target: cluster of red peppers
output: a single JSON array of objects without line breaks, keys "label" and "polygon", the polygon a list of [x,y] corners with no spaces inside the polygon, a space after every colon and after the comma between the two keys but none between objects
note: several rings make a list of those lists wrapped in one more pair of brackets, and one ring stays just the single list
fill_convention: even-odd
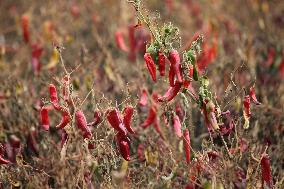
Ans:
[{"label": "cluster of red peppers", "polygon": [[[85,116],[82,110],[81,109],[77,109],[76,111],[75,109],[75,122],[82,135],[84,139],[86,138],[90,140],[92,139],[91,125],[92,126],[99,124],[102,121],[101,116],[99,111],[95,111],[94,114],[94,121],[88,124]],[[71,116],[69,110],[65,107],[61,105],[59,101],[56,87],[52,84],[49,84],[49,87],[50,101],[54,110],[58,111],[61,115],[61,119],[60,123],[56,126],[56,128],[61,130],[65,128],[70,122],[71,120]],[[43,106],[40,111],[41,123],[42,128],[47,131],[49,130],[50,124],[48,113],[51,109],[49,106]],[[66,75],[63,79],[63,81],[62,94],[63,98],[67,104],[70,103],[70,91],[69,87],[70,77]],[[66,132],[62,131],[62,143],[66,142],[68,137]],[[88,147],[89,149],[93,149],[94,148],[94,144],[93,143],[89,141]]]},{"label": "cluster of red peppers", "polygon": [[106,116],[107,120],[112,127],[117,131],[116,138],[120,153],[122,156],[126,161],[130,161],[130,139],[128,136],[129,133],[133,134],[135,133],[131,126],[132,117],[134,112],[134,108],[133,107],[129,105],[124,108],[123,113],[123,118],[121,115],[119,111],[115,108],[111,108],[106,111]]}]

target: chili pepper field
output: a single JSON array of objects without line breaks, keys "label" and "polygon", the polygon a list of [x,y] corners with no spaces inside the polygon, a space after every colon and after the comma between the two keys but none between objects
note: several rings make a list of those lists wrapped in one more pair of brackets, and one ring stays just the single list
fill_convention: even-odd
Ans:
[{"label": "chili pepper field", "polygon": [[0,188],[56,189],[83,188],[90,189],[127,188],[168,189],[284,189],[284,1],[280,0],[98,0],[65,1],[23,0],[16,1],[0,0]]}]

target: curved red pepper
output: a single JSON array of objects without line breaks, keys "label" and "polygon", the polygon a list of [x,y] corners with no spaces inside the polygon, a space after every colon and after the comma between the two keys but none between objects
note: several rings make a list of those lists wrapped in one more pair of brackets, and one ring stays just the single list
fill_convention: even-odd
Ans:
[{"label": "curved red pepper", "polygon": [[120,132],[118,132],[116,136],[119,149],[120,153],[122,156],[126,161],[130,161],[130,147],[129,142],[130,142],[129,138],[122,133]]},{"label": "curved red pepper", "polygon": [[10,162],[11,161],[7,160],[0,156],[0,164],[9,164]]},{"label": "curved red pepper", "polygon": [[165,61],[166,63],[165,55],[163,53],[159,52],[158,55],[158,60],[159,70],[160,76],[165,76]]},{"label": "curved red pepper", "polygon": [[187,164],[188,163],[190,163],[190,153],[191,155],[190,150],[190,137],[188,129],[185,129],[183,132],[183,142],[184,150]]},{"label": "curved red pepper", "polygon": [[155,120],[153,127],[154,125],[154,128],[163,140],[165,139],[162,132],[160,128],[159,122],[159,118],[157,116]]},{"label": "curved red pepper", "polygon": [[106,113],[106,117],[108,121],[113,128],[119,132],[123,133],[126,137],[127,134],[127,131],[123,122],[120,115],[119,111],[115,109],[108,109]]},{"label": "curved red pepper", "polygon": [[40,111],[41,119],[41,124],[43,129],[47,131],[49,130],[49,121],[48,112],[48,108],[44,107],[42,107]]},{"label": "curved red pepper", "polygon": [[169,77],[168,75],[169,79],[169,83],[172,88],[175,84],[175,73],[173,67],[174,66],[170,66],[169,71]]},{"label": "curved red pepper", "polygon": [[144,55],[144,59],[147,66],[149,72],[153,81],[156,82],[156,66],[154,62],[153,58],[152,58],[150,53],[145,53]]},{"label": "curved red pepper", "polygon": [[260,105],[261,104],[257,99],[255,93],[254,87],[250,87],[250,96],[252,99],[253,103],[257,104],[255,105]]},{"label": "curved red pepper", "polygon": [[146,106],[148,101],[148,94],[146,90],[144,89],[143,88],[142,93],[140,99],[138,103],[140,106]]},{"label": "curved red pepper", "polygon": [[49,84],[49,89],[50,99],[53,106],[55,110],[61,110],[61,108],[59,104],[57,93],[57,91],[55,85],[51,84]]},{"label": "curved red pepper", "polygon": [[176,77],[177,81],[181,83],[182,81],[183,83],[183,80],[181,72],[181,68],[180,57],[178,51],[174,50],[173,50],[171,51],[170,51],[169,55],[168,59],[169,58],[171,65],[171,69],[173,70]]},{"label": "curved red pepper", "polygon": [[168,102],[172,100],[178,93],[181,88],[182,84],[183,83],[176,82],[174,86],[169,88],[167,92],[164,94],[165,95],[161,97],[157,100],[160,102]]},{"label": "curved red pepper", "polygon": [[135,133],[133,129],[131,127],[131,122],[134,111],[134,108],[132,106],[129,106],[125,107],[125,108],[123,112],[124,116],[123,117],[123,122],[125,126],[128,131],[129,132],[133,134]]},{"label": "curved red pepper", "polygon": [[64,111],[63,113],[62,111],[62,117],[60,122],[56,127],[57,129],[61,129],[65,127],[70,121],[70,118],[69,113]]},{"label": "curved red pepper", "polygon": [[129,50],[127,46],[126,45],[121,32],[117,31],[116,33],[115,31],[115,38],[118,48],[125,52],[129,52]]},{"label": "curved red pepper", "polygon": [[156,108],[155,110],[154,106],[152,106],[149,111],[148,116],[145,121],[141,124],[141,127],[145,128],[149,127],[153,122],[154,124],[154,122],[156,118]]}]

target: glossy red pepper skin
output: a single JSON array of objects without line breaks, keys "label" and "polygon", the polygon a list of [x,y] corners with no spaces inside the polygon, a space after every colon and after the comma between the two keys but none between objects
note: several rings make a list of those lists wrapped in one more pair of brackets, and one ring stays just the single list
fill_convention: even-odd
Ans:
[{"label": "glossy red pepper skin", "polygon": [[160,76],[165,76],[165,68],[166,58],[164,54],[160,52],[158,54],[158,60],[159,70]]},{"label": "glossy red pepper skin", "polygon": [[182,83],[176,82],[174,86],[169,88],[168,90],[163,96],[158,99],[159,102],[168,102],[172,100],[178,93],[180,90],[182,86]]},{"label": "glossy red pepper skin", "polygon": [[49,88],[50,100],[54,108],[54,109],[60,111],[61,109],[61,105],[60,107],[58,98],[57,94],[57,91],[55,85],[51,84],[49,84]]},{"label": "glossy red pepper skin", "polygon": [[62,111],[62,117],[60,122],[56,127],[57,129],[61,129],[65,127],[70,121],[70,118],[69,113],[64,111],[63,113]]},{"label": "glossy red pepper skin", "polygon": [[156,66],[154,61],[153,58],[152,58],[150,53],[145,53],[144,55],[144,59],[149,72],[151,77],[154,82],[156,82]]},{"label": "glossy red pepper skin", "polygon": [[92,136],[92,134],[88,126],[87,125],[87,121],[85,116],[82,110],[77,110],[75,113],[75,121],[77,126],[82,132],[84,138],[89,138],[89,140]]},{"label": "glossy red pepper skin", "polygon": [[130,161],[130,144],[129,146],[130,141],[129,138],[122,133],[120,132],[118,132],[116,136],[117,141],[120,153],[122,156],[126,161]]},{"label": "glossy red pepper skin", "polygon": [[268,154],[266,154],[262,157],[261,162],[261,166],[262,178],[263,184],[265,183],[269,188],[273,188],[273,181],[271,173],[270,162],[270,160]]},{"label": "glossy red pepper skin", "polygon": [[40,111],[41,121],[41,125],[44,130],[48,131],[49,129],[49,125],[50,125],[49,121],[48,112],[48,108],[44,107],[42,107]]},{"label": "glossy red pepper skin", "polygon": [[126,128],[129,133],[133,134],[135,133],[131,126],[132,117],[134,112],[134,108],[132,106],[129,106],[125,107],[125,108],[123,112],[124,116],[123,117],[123,122]]},{"label": "glossy red pepper skin", "polygon": [[108,109],[106,113],[106,117],[111,126],[117,131],[125,135],[126,137],[127,133],[127,130],[124,124],[122,118],[121,120],[120,112],[116,109]]},{"label": "glossy red pepper skin", "polygon": [[149,111],[148,115],[146,119],[141,125],[141,127],[146,128],[150,126],[151,124],[155,122],[156,116],[156,110],[154,106],[152,106]]},{"label": "glossy red pepper skin", "polygon": [[174,87],[175,83],[175,74],[174,70],[172,66],[170,66],[168,75],[169,83],[171,87]]},{"label": "glossy red pepper skin", "polygon": [[190,163],[191,160],[190,159],[191,152],[190,151],[190,137],[188,129],[185,129],[183,132],[183,144],[186,160],[187,163]]}]

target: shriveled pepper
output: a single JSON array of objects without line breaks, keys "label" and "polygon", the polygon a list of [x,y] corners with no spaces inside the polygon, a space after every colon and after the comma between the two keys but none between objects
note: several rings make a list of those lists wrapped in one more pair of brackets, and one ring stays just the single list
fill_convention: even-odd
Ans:
[{"label": "shriveled pepper", "polygon": [[48,108],[44,107],[42,107],[40,111],[41,119],[41,124],[43,129],[47,131],[49,130],[49,121],[48,112]]},{"label": "shriveled pepper", "polygon": [[70,121],[70,117],[68,112],[63,111],[62,113],[62,117],[60,122],[56,127],[57,129],[61,129],[65,127]]},{"label": "shriveled pepper", "polygon": [[[263,185],[265,184],[267,187],[272,188],[273,188],[273,181],[271,173],[270,162],[270,160],[268,154],[264,154],[261,160],[261,165],[262,179]],[[264,186],[262,187],[266,188]]]},{"label": "shriveled pepper", "polygon": [[187,163],[190,163],[190,153],[191,155],[190,150],[190,137],[188,129],[185,129],[183,132],[183,144],[186,160]]},{"label": "shriveled pepper", "polygon": [[257,100],[255,93],[254,87],[250,87],[250,96],[254,104],[258,105],[262,104]]},{"label": "shriveled pepper", "polygon": [[164,58],[166,58],[164,54],[161,52],[159,52],[158,55],[158,60],[159,70],[160,76],[165,76],[165,65],[166,59]]},{"label": "shriveled pepper", "polygon": [[126,137],[123,133],[119,132],[116,135],[116,137],[120,153],[122,156],[126,161],[130,161],[130,147],[129,143],[130,141],[127,136]]},{"label": "shriveled pepper", "polygon": [[243,108],[243,113],[245,121],[245,123],[243,127],[246,129],[249,128],[249,122],[251,114],[250,107],[250,97],[251,96],[247,95],[245,96],[244,97],[243,102],[243,106],[244,110]]},{"label": "shriveled pepper", "polygon": [[174,73],[178,82],[182,83],[183,81],[182,75],[181,72],[181,68],[180,57],[178,51],[174,50],[171,50],[169,54],[169,57],[168,57],[170,61],[171,65],[170,66]]},{"label": "shriveled pepper", "polygon": [[168,102],[172,100],[178,93],[181,88],[182,84],[183,83],[176,82],[174,86],[169,88],[167,92],[164,94],[165,95],[161,97],[157,100],[160,102]]},{"label": "shriveled pepper", "polygon": [[49,84],[49,88],[50,100],[55,110],[61,110],[61,106],[60,106],[57,94],[57,91],[55,85],[51,84]]},{"label": "shriveled pepper", "polygon": [[148,115],[146,119],[141,125],[141,127],[145,128],[149,127],[153,122],[154,124],[154,122],[156,118],[156,110],[154,106],[152,106],[149,111]]},{"label": "shriveled pepper", "polygon": [[88,126],[87,125],[87,121],[85,116],[82,110],[77,110],[75,113],[75,121],[77,126],[82,132],[84,138],[89,138],[89,140],[92,136],[92,134]]},{"label": "shriveled pepper", "polygon": [[122,118],[121,120],[120,112],[116,109],[108,109],[106,113],[106,117],[108,121],[113,128],[119,132],[124,134],[126,137],[127,133],[127,130],[124,124]]},{"label": "shriveled pepper", "polygon": [[145,53],[144,55],[144,59],[149,72],[153,81],[156,82],[156,66],[154,62],[153,58],[152,58],[150,53]]},{"label": "shriveled pepper", "polygon": [[128,131],[129,132],[133,134],[135,133],[131,126],[131,122],[134,111],[134,108],[132,106],[129,106],[125,107],[125,108],[123,112],[124,116],[123,117],[123,122],[125,126]]}]

